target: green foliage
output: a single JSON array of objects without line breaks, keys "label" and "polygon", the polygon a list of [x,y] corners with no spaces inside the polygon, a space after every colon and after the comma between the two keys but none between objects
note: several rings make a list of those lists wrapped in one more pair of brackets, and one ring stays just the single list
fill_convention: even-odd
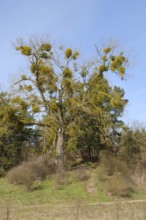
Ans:
[{"label": "green foliage", "polygon": [[[72,50],[73,49],[70,48],[66,49],[65,54],[66,58],[69,59],[72,55]],[[76,54],[75,57],[76,59]]]},{"label": "green foliage", "polygon": [[36,113],[40,111],[40,110],[39,106],[34,105],[33,107],[32,105],[32,109],[33,113]]},{"label": "green foliage", "polygon": [[120,150],[119,154],[125,158],[129,163],[137,163],[142,162],[143,158],[143,156],[145,153],[146,152],[145,147],[146,136],[146,132],[145,128],[137,128],[139,127],[134,128],[124,127],[121,138],[120,143]]},{"label": "green foliage", "polygon": [[26,56],[30,56],[32,52],[31,47],[27,46],[19,46],[21,47],[16,47],[16,50],[20,50],[21,54]]},{"label": "green foliage", "polygon": [[37,64],[33,63],[30,65],[30,69],[32,73],[35,73],[37,69],[36,65]]},{"label": "green foliage", "polygon": [[31,119],[27,111],[27,108],[24,101],[18,96],[12,100],[9,98],[7,94],[5,94],[1,93],[0,96],[3,97],[3,103],[0,103],[0,157],[0,168],[2,172],[1,173],[20,163],[20,161],[26,159],[28,154],[32,149],[34,147],[34,143],[37,143],[38,139],[38,133],[37,129],[33,129],[24,125],[23,120],[27,118]]},{"label": "green foliage", "polygon": [[40,51],[45,51],[49,52],[50,51],[52,47],[51,44],[45,43],[43,43],[39,48]]},{"label": "green foliage", "polygon": [[43,52],[41,55],[41,58],[45,59],[49,58],[48,57],[47,53]]},{"label": "green foliage", "polygon": [[31,85],[24,85],[24,89],[25,89],[30,92],[33,90],[33,89]]},{"label": "green foliage", "polygon": [[79,52],[77,50],[75,53],[74,51],[72,58],[73,56],[73,60],[76,60],[78,58],[79,54]]},{"label": "green foliage", "polygon": [[128,63],[128,62],[125,57],[121,54],[116,57],[114,56],[111,56],[111,60],[112,60],[110,68],[112,72],[113,70],[113,72],[117,70],[119,74],[122,78],[123,75],[124,77],[125,71],[124,63]]},{"label": "green foliage", "polygon": [[50,75],[52,72],[52,68],[45,65],[40,65],[39,68],[39,70],[42,74],[50,76]]},{"label": "green foliage", "polygon": [[26,76],[25,75],[21,75],[21,79],[24,80],[26,80]]},{"label": "green foliage", "polygon": [[119,66],[118,69],[119,74],[122,76],[123,76],[125,72],[125,68],[123,66]]},{"label": "green foliage", "polygon": [[70,96],[72,93],[72,83],[71,79],[68,78],[64,78],[62,82],[62,83],[64,87],[64,95],[66,95],[67,97],[71,97]]},{"label": "green foliage", "polygon": [[63,74],[65,78],[71,78],[72,76],[72,72],[69,68],[65,68],[63,71]]},{"label": "green foliage", "polygon": [[107,54],[108,53],[113,49],[109,47],[106,48],[105,49],[104,47],[103,52]]},{"label": "green foliage", "polygon": [[80,73],[83,78],[87,76],[88,72],[85,66],[82,66],[82,68],[81,73]]},{"label": "green foliage", "polygon": [[55,98],[52,98],[50,101],[50,109],[53,111],[57,111],[58,109],[58,108]]},{"label": "green foliage", "polygon": [[102,58],[102,61],[105,62],[107,61],[107,56],[104,55]]},{"label": "green foliage", "polygon": [[108,71],[108,67],[104,65],[101,65],[99,68],[99,74],[103,74],[101,73]]}]

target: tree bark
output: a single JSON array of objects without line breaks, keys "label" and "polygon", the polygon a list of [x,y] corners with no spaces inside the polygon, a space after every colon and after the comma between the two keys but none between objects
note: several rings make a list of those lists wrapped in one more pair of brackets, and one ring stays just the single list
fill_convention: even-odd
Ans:
[{"label": "tree bark", "polygon": [[64,146],[64,133],[63,128],[59,128],[58,131],[57,135],[56,148],[56,161],[57,169],[61,170],[62,168],[63,170],[63,166],[64,152],[64,148],[63,150]]}]

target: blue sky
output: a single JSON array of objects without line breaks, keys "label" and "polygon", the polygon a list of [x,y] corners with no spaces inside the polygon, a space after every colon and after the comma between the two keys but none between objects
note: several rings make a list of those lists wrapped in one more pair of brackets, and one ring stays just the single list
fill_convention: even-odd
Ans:
[{"label": "blue sky", "polygon": [[129,75],[125,82],[110,78],[110,81],[118,84],[125,89],[125,97],[130,100],[125,111],[124,120],[128,123],[137,120],[146,123],[146,115],[145,111],[146,107],[146,0],[71,0],[24,0],[0,0],[0,25],[1,29],[0,34],[0,84],[3,88],[7,88],[11,75],[17,74],[21,68],[25,67],[24,60],[15,51],[12,45],[16,38],[21,37],[26,39],[34,35],[42,36],[48,34],[51,40],[51,41],[56,43],[60,42],[70,47],[78,48],[88,57],[92,56],[95,52],[95,44],[100,45],[102,41],[106,42],[110,39],[117,41],[121,49],[127,53],[130,59],[130,67],[128,70]]}]

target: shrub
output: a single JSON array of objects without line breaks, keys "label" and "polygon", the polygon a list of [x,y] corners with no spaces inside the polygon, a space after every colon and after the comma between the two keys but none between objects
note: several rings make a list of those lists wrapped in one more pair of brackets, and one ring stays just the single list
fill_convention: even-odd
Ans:
[{"label": "shrub", "polygon": [[29,162],[27,166],[28,166],[31,171],[32,169],[32,171],[34,174],[36,178],[36,180],[42,180],[46,177],[48,173],[48,169],[45,165],[44,161],[40,160],[36,160],[36,161]]},{"label": "shrub", "polygon": [[108,176],[112,176],[115,172],[118,172],[124,175],[125,176],[129,176],[129,172],[130,172],[127,164],[126,161],[122,160],[121,159],[120,157],[116,157],[110,154],[106,154],[102,155],[100,162],[100,166],[103,167],[103,168]]},{"label": "shrub", "polygon": [[15,168],[14,168],[8,172],[7,177],[9,182],[13,184],[20,185],[24,185],[29,192],[31,190],[34,183],[36,179],[36,176],[32,169],[31,170],[28,164],[23,164],[19,166]]},{"label": "shrub", "polygon": [[17,185],[21,184],[25,186],[27,190],[31,190],[35,181],[42,180],[44,180],[48,174],[50,174],[54,172],[55,170],[55,166],[52,160],[51,159],[50,161],[48,156],[44,156],[30,162],[26,162],[14,168],[7,173],[7,177],[9,182]]},{"label": "shrub", "polygon": [[124,177],[124,176],[120,174],[122,173],[116,172],[118,173],[114,173],[109,179],[107,183],[107,191],[112,195],[120,197],[126,196],[130,196],[129,195],[132,190],[131,184],[129,180]]},{"label": "shrub", "polygon": [[100,163],[97,170],[97,174],[98,180],[102,182],[104,185],[107,191],[108,192],[112,195],[120,197],[123,196],[128,196],[132,189],[131,171],[128,166],[126,161],[122,160],[120,157],[111,155],[112,154],[105,154],[101,155],[100,159]]}]

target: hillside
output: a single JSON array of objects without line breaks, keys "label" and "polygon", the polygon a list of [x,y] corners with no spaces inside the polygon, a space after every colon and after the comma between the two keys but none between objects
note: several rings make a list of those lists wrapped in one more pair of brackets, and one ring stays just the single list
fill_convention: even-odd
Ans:
[{"label": "hillside", "polygon": [[[119,198],[116,196],[112,196],[106,192],[105,188],[101,184],[97,179],[98,169],[94,167],[90,166],[90,167],[73,170],[74,171],[69,171],[64,174],[57,174],[49,177],[44,181],[35,183],[32,191],[27,191],[24,186],[18,186],[12,185],[8,183],[6,178],[0,178],[0,211],[2,218],[0,219],[9,219],[16,220],[14,219],[46,220],[44,219],[53,220],[60,220],[67,219],[71,220],[82,219],[128,219],[127,216],[132,219],[145,219],[144,217],[146,212],[145,208],[146,200],[144,200],[146,197],[146,189],[143,187],[135,186],[134,190],[129,196],[125,198],[123,197]],[[118,215],[122,217],[117,218]]]}]

